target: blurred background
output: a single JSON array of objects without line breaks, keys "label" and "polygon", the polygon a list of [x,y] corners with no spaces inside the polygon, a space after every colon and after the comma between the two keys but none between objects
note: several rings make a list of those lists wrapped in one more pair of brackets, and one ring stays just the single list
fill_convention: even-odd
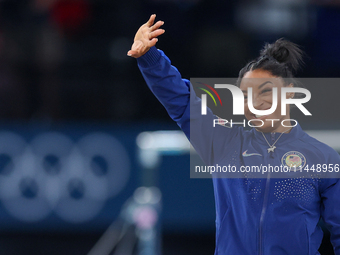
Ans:
[{"label": "blurred background", "polygon": [[[122,240],[117,232],[132,236],[125,239],[119,254],[131,254],[123,247],[134,247],[138,242],[125,223],[139,221],[131,216],[131,211],[139,203],[149,205],[141,211],[142,229],[146,229],[159,220],[155,227],[158,247],[165,254],[214,254],[215,214],[211,180],[189,179],[189,155],[180,152],[162,154],[150,179],[141,160],[136,140],[140,132],[162,130],[179,130],[148,89],[136,65],[136,60],[126,56],[138,27],[147,21],[151,14],[156,13],[158,19],[165,20],[164,33],[156,46],[165,52],[184,77],[237,77],[240,69],[250,60],[256,57],[265,42],[272,42],[283,36],[302,46],[307,54],[305,67],[297,77],[338,77],[340,68],[340,0],[241,0],[235,1],[207,0],[0,0],[0,255],[71,254],[104,254],[92,249],[96,245]],[[340,88],[319,87],[317,98],[331,109],[328,113],[313,111],[319,117],[300,122],[304,129],[340,129],[339,115],[330,98],[337,102]],[[141,195],[134,192],[139,186],[151,184],[158,187],[162,195],[161,200],[159,191],[142,190]],[[323,254],[332,254],[327,234],[320,250]]]}]

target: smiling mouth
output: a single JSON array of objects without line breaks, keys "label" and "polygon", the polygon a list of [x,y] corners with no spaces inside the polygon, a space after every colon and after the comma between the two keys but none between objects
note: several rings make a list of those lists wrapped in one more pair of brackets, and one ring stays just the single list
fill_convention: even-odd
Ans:
[{"label": "smiling mouth", "polygon": [[[257,114],[253,114],[254,117],[259,119],[265,117],[265,116],[269,116],[271,114],[261,115]],[[260,109],[263,110],[268,110],[271,108],[266,108],[268,109]]]},{"label": "smiling mouth", "polygon": [[266,118],[270,115],[254,115],[253,119],[256,120],[263,120],[268,119]]},{"label": "smiling mouth", "polygon": [[271,114],[262,115],[256,114],[254,115],[256,118],[260,118],[264,116],[269,116]]}]

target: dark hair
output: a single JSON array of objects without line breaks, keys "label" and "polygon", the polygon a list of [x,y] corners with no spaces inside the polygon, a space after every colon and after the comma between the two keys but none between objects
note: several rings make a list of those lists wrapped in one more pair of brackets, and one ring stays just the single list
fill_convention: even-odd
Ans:
[{"label": "dark hair", "polygon": [[275,42],[271,44],[266,43],[263,49],[261,50],[260,55],[257,59],[250,61],[245,67],[240,70],[239,75],[237,82],[237,85],[240,86],[241,81],[245,74],[249,71],[259,69],[265,70],[269,72],[274,76],[284,78],[285,82],[289,84],[292,83],[296,86],[293,78],[295,74],[300,68],[303,63],[302,59],[304,54],[299,46],[283,38],[280,38]]}]

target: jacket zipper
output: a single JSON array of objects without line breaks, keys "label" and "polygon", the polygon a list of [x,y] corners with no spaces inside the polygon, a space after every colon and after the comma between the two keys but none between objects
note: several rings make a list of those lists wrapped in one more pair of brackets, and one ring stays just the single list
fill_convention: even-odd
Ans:
[{"label": "jacket zipper", "polygon": [[[259,233],[259,254],[262,255],[263,255],[263,229],[264,219],[266,212],[268,202],[270,185],[270,178],[271,172],[268,172],[267,179],[266,177],[266,182],[264,196],[263,204],[260,218]],[[275,132],[271,133],[271,139],[272,145],[275,141]],[[270,160],[269,159],[270,163],[274,157],[274,155],[272,151],[271,151],[269,156]]]}]

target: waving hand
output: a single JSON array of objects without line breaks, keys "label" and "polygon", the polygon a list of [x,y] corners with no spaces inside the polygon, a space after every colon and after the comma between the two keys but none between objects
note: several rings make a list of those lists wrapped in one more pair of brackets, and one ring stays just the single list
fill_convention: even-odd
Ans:
[{"label": "waving hand", "polygon": [[154,13],[153,15],[151,15],[149,20],[139,28],[135,36],[133,46],[132,44],[131,50],[128,51],[127,55],[136,58],[138,58],[145,54],[152,46],[155,46],[158,40],[158,36],[162,35],[165,31],[164,29],[160,29],[160,27],[165,23],[162,21],[158,21],[154,24],[156,16]]}]

